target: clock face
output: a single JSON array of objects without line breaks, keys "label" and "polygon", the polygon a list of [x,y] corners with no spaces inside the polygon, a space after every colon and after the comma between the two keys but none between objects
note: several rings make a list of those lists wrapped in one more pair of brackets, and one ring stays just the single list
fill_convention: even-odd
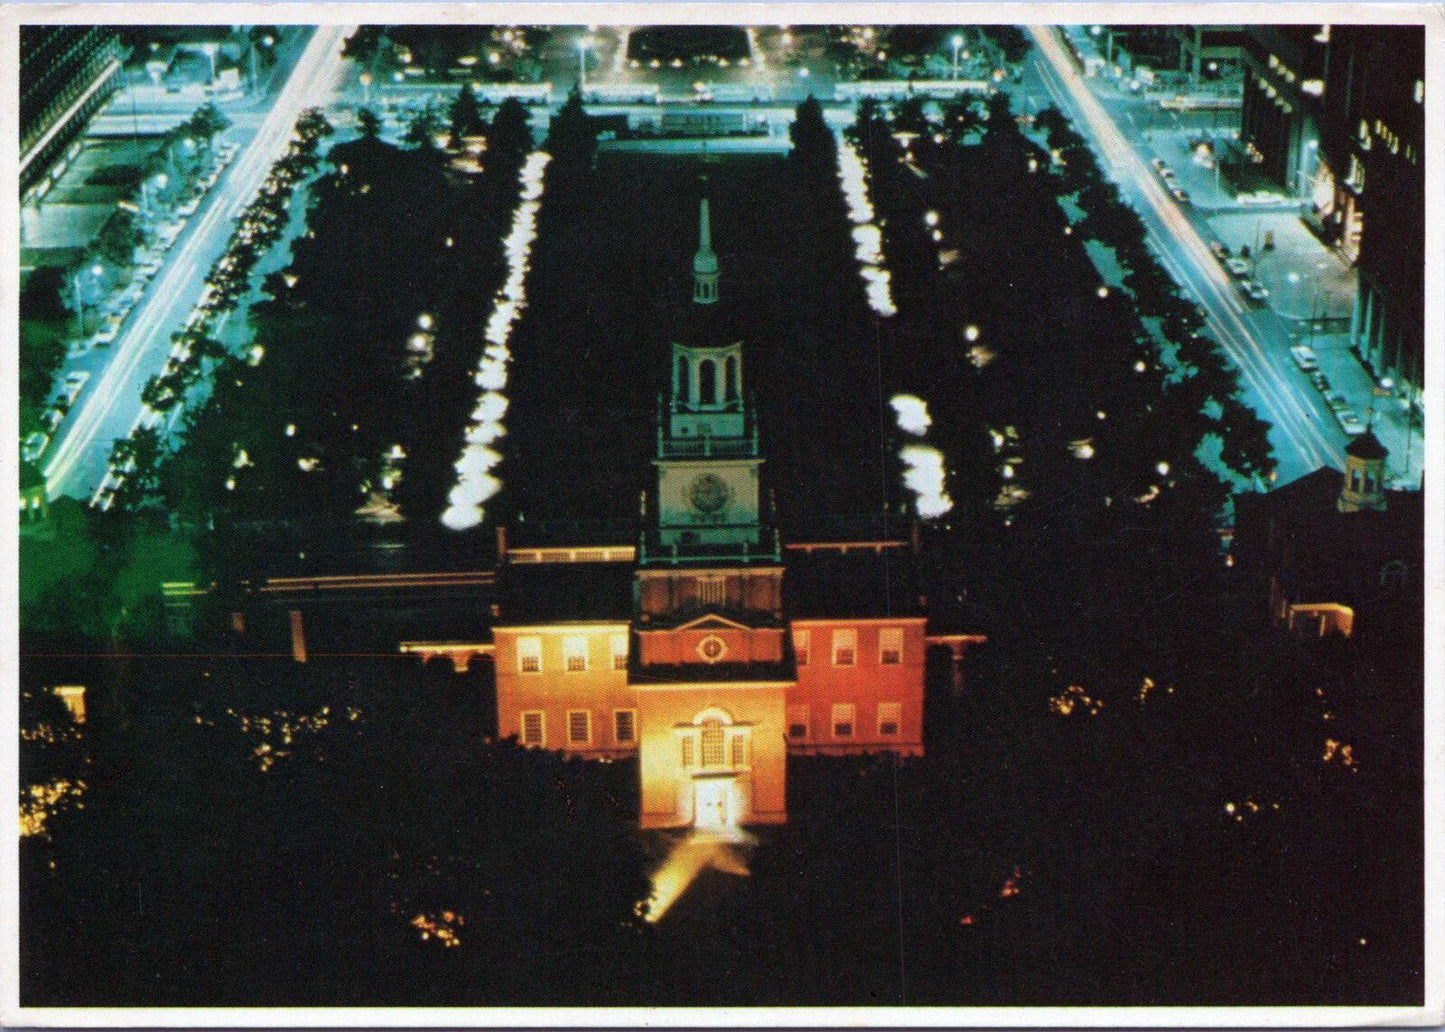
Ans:
[{"label": "clock face", "polygon": [[702,513],[710,515],[721,511],[732,495],[732,490],[726,482],[713,473],[704,473],[695,478],[688,489],[688,497],[693,507]]}]

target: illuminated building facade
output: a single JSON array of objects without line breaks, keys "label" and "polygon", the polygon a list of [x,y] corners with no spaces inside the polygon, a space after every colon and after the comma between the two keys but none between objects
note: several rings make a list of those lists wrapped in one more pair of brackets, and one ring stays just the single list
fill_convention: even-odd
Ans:
[{"label": "illuminated building facade", "polygon": [[22,26],[20,30],[20,187],[25,201],[39,200],[78,148],[77,138],[91,117],[107,102],[116,88],[125,53],[117,32],[104,26]]},{"label": "illuminated building facade", "polygon": [[639,756],[642,827],[691,827],[707,831],[785,821],[788,753],[922,753],[925,654],[931,644],[949,647],[957,661],[978,636],[929,634],[911,545],[903,540],[783,543],[763,506],[764,456],[746,379],[744,345],[720,303],[718,260],[711,246],[708,204],[702,201],[692,300],[671,346],[668,392],[660,401],[653,487],[642,495],[643,528],[635,546],[507,546],[504,533],[498,577],[499,598],[491,642],[473,646],[409,645],[409,651],[490,655],[495,662],[499,735],[593,759]]}]

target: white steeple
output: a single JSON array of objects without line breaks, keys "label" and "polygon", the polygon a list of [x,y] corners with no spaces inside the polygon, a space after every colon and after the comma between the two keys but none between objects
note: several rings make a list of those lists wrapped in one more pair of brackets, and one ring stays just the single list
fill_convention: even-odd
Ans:
[{"label": "white steeple", "polygon": [[694,279],[694,289],[693,302],[699,304],[714,304],[718,299],[719,263],[711,244],[709,202],[705,195],[700,201],[699,228],[699,246],[693,261]]}]

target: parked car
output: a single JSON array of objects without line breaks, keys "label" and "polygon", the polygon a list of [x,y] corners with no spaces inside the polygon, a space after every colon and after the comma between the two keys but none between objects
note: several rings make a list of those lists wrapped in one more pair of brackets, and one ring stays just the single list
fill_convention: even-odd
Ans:
[{"label": "parked car", "polygon": [[1247,276],[1250,267],[1248,262],[1242,258],[1236,257],[1231,257],[1225,260],[1225,265],[1229,272],[1238,277],[1243,277]]},{"label": "parked car", "polygon": [[1186,204],[1190,203],[1191,197],[1187,190],[1176,186],[1171,189],[1171,193],[1176,200],[1181,204]]},{"label": "parked car", "polygon": [[1329,380],[1322,371],[1316,369],[1308,374],[1311,382],[1314,387],[1322,393],[1328,393],[1331,386]]},{"label": "parked car", "polygon": [[1357,413],[1348,409],[1336,412],[1336,418],[1343,431],[1352,436],[1363,434],[1368,429]]},{"label": "parked car", "polygon": [[1298,368],[1307,373],[1319,370],[1317,356],[1308,345],[1296,345],[1289,350]]},{"label": "parked car", "polygon": [[1333,413],[1338,413],[1342,412],[1348,408],[1348,403],[1344,396],[1337,392],[1330,391],[1324,394],[1323,400]]},{"label": "parked car", "polygon": [[88,371],[74,371],[67,374],[62,386],[62,396],[66,399],[67,405],[72,404],[81,391],[91,375]]},{"label": "parked car", "polygon": [[1270,296],[1270,291],[1260,283],[1245,280],[1241,282],[1246,294],[1254,301],[1262,303],[1266,301]]},{"label": "parked car", "polygon": [[1210,244],[1211,251],[1219,262],[1224,262],[1231,258],[1231,250],[1225,245],[1217,241]]}]

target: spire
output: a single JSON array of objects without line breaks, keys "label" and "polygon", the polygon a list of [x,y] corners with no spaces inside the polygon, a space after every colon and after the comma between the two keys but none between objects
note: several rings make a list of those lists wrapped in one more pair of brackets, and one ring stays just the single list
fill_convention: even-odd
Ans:
[{"label": "spire", "polygon": [[694,304],[711,304],[717,302],[719,270],[718,260],[711,244],[709,202],[707,196],[703,196],[700,203],[699,224],[699,246],[693,261],[694,279]]}]

